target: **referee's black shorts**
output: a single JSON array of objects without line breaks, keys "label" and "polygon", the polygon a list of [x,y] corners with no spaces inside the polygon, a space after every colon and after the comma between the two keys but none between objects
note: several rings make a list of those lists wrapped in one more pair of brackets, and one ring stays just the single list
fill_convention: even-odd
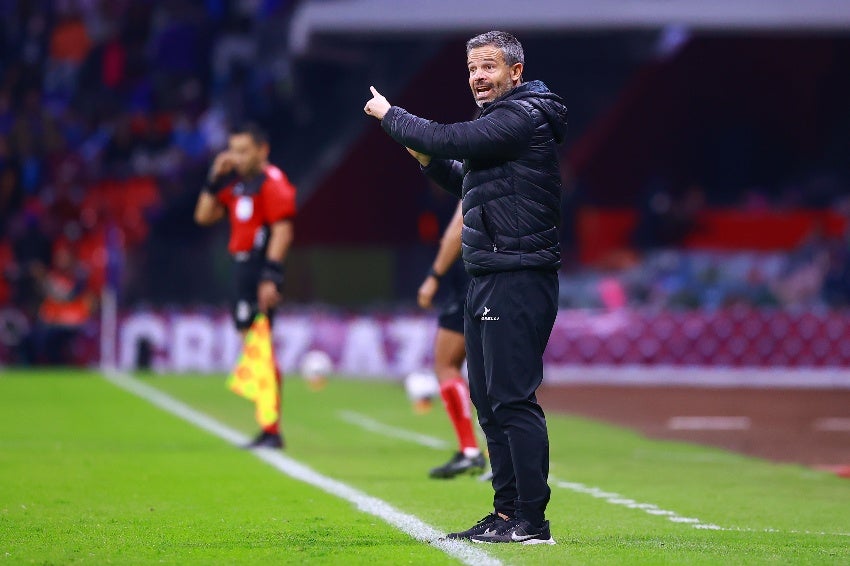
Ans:
[{"label": "referee's black shorts", "polygon": [[[261,254],[252,253],[233,254],[234,278],[234,294],[232,304],[232,314],[236,328],[240,331],[249,329],[258,313],[258,287],[264,262]],[[274,310],[266,313],[271,324],[273,320]]]}]

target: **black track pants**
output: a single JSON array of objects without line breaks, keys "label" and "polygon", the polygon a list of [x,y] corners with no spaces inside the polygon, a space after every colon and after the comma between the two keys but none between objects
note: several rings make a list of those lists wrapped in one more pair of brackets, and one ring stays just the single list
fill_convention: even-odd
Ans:
[{"label": "black track pants", "polygon": [[550,494],[548,483],[549,455],[548,436],[544,412],[537,402],[535,393],[543,378],[543,355],[557,314],[558,280],[556,273],[536,271],[513,271],[474,277],[470,282],[465,309],[465,334],[470,393],[487,440],[493,473],[494,509],[498,512],[521,517],[535,525],[542,523]]}]

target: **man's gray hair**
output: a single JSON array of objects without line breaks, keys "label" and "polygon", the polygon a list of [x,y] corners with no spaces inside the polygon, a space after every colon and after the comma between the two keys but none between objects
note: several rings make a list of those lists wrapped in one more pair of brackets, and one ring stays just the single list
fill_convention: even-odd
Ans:
[{"label": "man's gray hair", "polygon": [[502,51],[505,61],[508,66],[512,66],[517,63],[524,63],[524,52],[521,43],[511,33],[500,31],[490,31],[471,38],[466,45],[467,56],[472,49],[488,46],[493,46],[498,48]]}]

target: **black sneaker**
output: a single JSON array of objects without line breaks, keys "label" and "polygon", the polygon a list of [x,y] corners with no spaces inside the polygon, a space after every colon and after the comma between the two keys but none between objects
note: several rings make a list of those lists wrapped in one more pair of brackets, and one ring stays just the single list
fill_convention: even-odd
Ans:
[{"label": "black sneaker", "polygon": [[465,531],[450,533],[445,538],[452,539],[456,540],[465,539],[469,539],[474,536],[487,532],[497,532],[500,525],[509,522],[498,515],[494,513],[490,513],[477,522],[475,525]]},{"label": "black sneaker", "polygon": [[479,454],[474,457],[467,457],[461,452],[457,452],[447,463],[443,465],[430,470],[429,474],[430,478],[449,479],[461,474],[468,473],[476,474],[483,471],[486,463],[483,454]]},{"label": "black sneaker", "polygon": [[284,441],[282,435],[278,434],[261,431],[253,440],[243,447],[247,449],[262,448],[284,448]]},{"label": "black sneaker", "polygon": [[534,528],[529,522],[522,519],[512,519],[499,526],[495,532],[487,531],[481,533],[470,538],[473,542],[484,543],[518,543],[528,545],[544,544],[549,545],[557,544],[550,534],[549,521],[544,521],[541,527]]}]

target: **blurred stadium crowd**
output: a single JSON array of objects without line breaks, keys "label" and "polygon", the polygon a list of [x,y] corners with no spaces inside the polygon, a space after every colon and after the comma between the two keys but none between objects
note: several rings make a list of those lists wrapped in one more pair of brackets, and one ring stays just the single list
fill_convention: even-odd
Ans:
[{"label": "blurred stadium crowd", "polygon": [[[305,137],[307,130],[334,137],[333,120],[315,111],[315,105],[339,105],[334,93],[311,88],[340,78],[319,71],[313,85],[301,84],[288,48],[287,27],[298,0],[0,0],[0,290],[0,307],[12,305],[39,328],[30,342],[27,360],[43,359],[53,351],[51,329],[73,326],[92,317],[101,289],[109,282],[136,303],[150,300],[157,282],[152,270],[169,271],[144,254],[152,238],[182,254],[181,239],[192,227],[187,212],[213,153],[225,144],[229,125],[249,118],[263,123],[272,134],[273,162],[278,146],[301,156],[315,144]],[[742,169],[734,163],[746,146],[764,142],[752,132],[734,130],[695,149],[717,174],[703,184],[650,181],[640,194],[623,201],[633,209],[623,237],[589,260],[580,249],[598,246],[593,233],[582,232],[579,210],[586,206],[611,207],[621,195],[615,191],[608,200],[593,194],[594,187],[615,175],[607,160],[592,161],[595,133],[589,116],[576,113],[568,156],[565,240],[567,263],[560,289],[564,307],[720,308],[731,305],[772,306],[844,306],[850,303],[850,244],[846,219],[850,216],[848,136],[850,113],[845,101],[827,133],[814,133],[803,142],[821,147],[796,163],[793,174],[780,174],[766,189],[739,171],[771,170],[778,153],[758,150],[762,160]],[[689,238],[699,237],[705,211],[717,205],[736,206],[746,214],[816,208],[822,212],[787,249],[706,251],[707,246],[688,246]],[[565,77],[553,78],[572,104],[602,110],[615,94],[583,100]],[[375,67],[378,61],[341,47],[322,56]],[[663,100],[645,105],[638,89],[633,98],[651,120],[654,111],[669,111]],[[599,61],[589,58],[583,82],[600,75]],[[210,286],[200,269],[195,290]],[[294,168],[318,165],[293,157]],[[390,65],[383,65],[385,76],[401,75]],[[553,51],[546,62],[568,61]],[[679,140],[672,128],[668,142],[674,148]],[[414,280],[427,269],[428,251]],[[687,56],[707,59],[697,48]],[[347,85],[360,90],[364,77]],[[414,294],[393,299],[413,303]],[[310,90],[310,97],[297,96],[298,89]],[[158,235],[150,227],[163,219]],[[657,92],[645,89],[645,96],[657,98]],[[619,173],[630,176],[629,163]],[[659,59],[671,56],[669,45]],[[651,76],[645,67],[636,75]]]},{"label": "blurred stadium crowd", "polygon": [[12,304],[48,327],[31,356],[44,357],[51,353],[51,329],[77,325],[89,317],[108,278],[118,278],[124,251],[142,243],[149,236],[149,221],[174,199],[198,186],[212,152],[225,146],[229,122],[252,118],[271,121],[286,95],[289,73],[284,30],[294,2],[287,0],[229,1],[223,0],[158,2],[125,0],[4,0],[0,5],[0,169],[0,305]]}]

